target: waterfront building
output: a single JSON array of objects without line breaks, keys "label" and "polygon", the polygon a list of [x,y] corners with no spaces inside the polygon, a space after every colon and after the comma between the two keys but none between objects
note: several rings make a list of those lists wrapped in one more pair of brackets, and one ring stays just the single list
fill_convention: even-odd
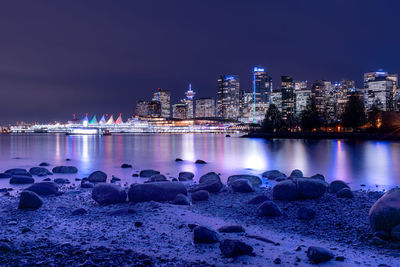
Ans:
[{"label": "waterfront building", "polygon": [[398,80],[398,74],[389,74],[386,72],[381,71],[364,73],[364,80],[365,98],[366,110],[370,111],[375,104],[378,108],[383,111],[392,111],[398,109],[396,103]]},{"label": "waterfront building", "polygon": [[276,90],[271,92],[270,104],[274,104],[278,109],[281,113],[282,111],[282,94],[281,90]]},{"label": "waterfront building", "polygon": [[[160,117],[161,115],[161,103],[158,101],[147,101],[139,100],[138,102],[137,100],[136,110],[136,114],[137,116],[146,117]],[[103,120],[105,121],[104,115],[100,122],[100,124]]]},{"label": "waterfront building", "polygon": [[328,81],[322,80],[316,80],[312,85],[311,89],[316,106],[317,111],[321,117],[322,116],[323,116],[326,109],[326,102],[328,93],[332,87],[332,83]]},{"label": "waterfront building", "polygon": [[184,103],[180,103],[178,104],[174,104],[173,107],[173,118],[178,119],[186,119],[187,117],[187,105]]},{"label": "waterfront building", "polygon": [[336,100],[335,95],[333,90],[329,90],[326,96],[326,105],[324,114],[324,118],[327,123],[332,123],[336,121]]},{"label": "waterfront building", "polygon": [[194,116],[194,104],[193,100],[196,93],[192,90],[192,87],[190,83],[189,86],[188,91],[185,92],[186,98],[183,102],[187,105],[187,113],[186,117],[189,118],[193,118]]},{"label": "waterfront building", "polygon": [[211,118],[215,117],[215,100],[212,98],[199,98],[201,99],[196,99],[195,104],[196,102],[195,109],[195,117],[198,118]]},{"label": "waterfront building", "polygon": [[333,83],[333,90],[335,101],[335,120],[340,120],[341,117],[344,111],[349,98],[351,91],[352,93],[355,89],[355,81],[351,80],[341,80],[343,81]]},{"label": "waterfront building", "polygon": [[293,80],[291,77],[287,76],[282,76],[281,79],[281,102],[283,119],[287,120],[288,119],[293,117],[294,116],[295,102],[294,85]]},{"label": "waterfront building", "polygon": [[257,107],[266,106],[264,105],[270,102],[270,96],[272,89],[272,79],[267,73],[265,69],[266,68],[254,67],[253,72],[253,123],[257,123]]},{"label": "waterfront building", "polygon": [[236,120],[239,116],[240,100],[240,84],[238,75],[222,75],[218,80],[217,105],[217,117],[228,119],[232,119]]},{"label": "waterfront building", "polygon": [[308,83],[306,80],[304,81],[296,81],[294,82],[294,86],[295,92],[300,91],[298,90],[303,90],[307,89]]},{"label": "waterfront building", "polygon": [[159,88],[158,89],[153,95],[153,101],[159,101],[161,104],[161,117],[167,118],[171,117],[171,95],[170,91],[166,90],[161,90],[163,89]]},{"label": "waterfront building", "polygon": [[312,96],[311,91],[310,89],[299,89],[301,90],[296,90],[295,95],[296,100],[295,101],[296,104],[295,109],[295,114],[298,118],[300,116],[302,112],[306,109],[310,101]]}]

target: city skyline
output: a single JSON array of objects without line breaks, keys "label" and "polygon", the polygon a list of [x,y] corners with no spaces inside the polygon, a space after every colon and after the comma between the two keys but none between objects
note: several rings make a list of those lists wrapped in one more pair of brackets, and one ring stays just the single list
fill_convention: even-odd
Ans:
[{"label": "city skyline", "polygon": [[252,66],[265,66],[275,82],[281,75],[290,75],[295,80],[306,78],[311,82],[318,79],[337,80],[343,78],[355,80],[361,88],[360,74],[383,68],[392,73],[400,73],[400,67],[396,57],[400,35],[394,34],[400,21],[396,13],[400,6],[399,1],[364,1],[360,3],[345,1],[326,2],[310,1],[303,3],[296,1],[252,1],[244,4],[240,1],[174,1],[166,3],[162,1],[145,2],[121,1],[117,4],[110,1],[100,0],[83,2],[57,2],[47,5],[38,5],[32,1],[4,2],[0,4],[1,32],[4,37],[0,46],[0,84],[2,104],[0,112],[7,115],[2,118],[2,124],[23,120],[28,121],[49,121],[70,119],[71,113],[133,113],[135,100],[145,98],[158,87],[169,89],[173,94],[172,102],[177,103],[191,82],[196,89],[199,98],[214,95],[216,88],[215,81],[220,73],[234,73],[239,75],[244,89],[252,89]]}]

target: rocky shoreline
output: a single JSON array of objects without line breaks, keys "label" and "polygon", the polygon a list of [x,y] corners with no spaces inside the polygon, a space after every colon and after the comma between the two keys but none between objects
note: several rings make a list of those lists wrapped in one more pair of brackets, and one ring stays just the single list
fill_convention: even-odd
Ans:
[{"label": "rocky shoreline", "polygon": [[[325,182],[324,176],[319,174],[305,178],[300,170],[295,170],[288,176],[276,170],[266,172],[260,177],[252,175],[234,175],[229,177],[225,186],[217,173],[208,173],[198,178],[188,172],[181,172],[177,178],[170,181],[157,170],[142,170],[139,175],[144,179],[142,184],[121,184],[117,177],[109,177],[101,171],[95,171],[90,176],[74,181],[52,179],[51,173],[63,172],[76,173],[76,168],[69,166],[56,166],[50,171],[42,164],[41,168],[36,167],[30,170],[12,169],[0,174],[1,179],[27,184],[11,195],[8,189],[1,189],[0,204],[0,266],[7,266],[174,266],[269,266],[273,265],[290,266],[307,266],[323,262],[328,266],[400,266],[400,245],[397,228],[400,223],[400,193],[397,188],[386,193],[377,191],[361,190],[352,191],[348,185],[341,181]],[[265,185],[265,180],[273,181],[273,186]],[[126,163],[122,168],[130,168]]]}]

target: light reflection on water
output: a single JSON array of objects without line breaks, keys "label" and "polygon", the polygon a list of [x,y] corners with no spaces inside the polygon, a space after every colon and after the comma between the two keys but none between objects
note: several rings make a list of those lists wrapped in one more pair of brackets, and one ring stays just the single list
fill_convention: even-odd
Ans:
[{"label": "light reflection on water", "polygon": [[[140,178],[134,178],[130,176],[141,169],[150,168],[156,169],[171,177],[176,177],[180,171],[190,171],[195,173],[197,177],[209,171],[221,172],[224,179],[233,174],[247,173],[259,175],[265,170],[278,169],[288,174],[295,168],[301,169],[307,177],[317,173],[324,174],[328,180],[341,179],[357,185],[364,183],[372,185],[376,184],[389,186],[398,185],[400,181],[400,170],[399,163],[400,143],[393,142],[326,140],[279,140],[269,141],[261,139],[227,138],[222,135],[204,134],[169,135],[168,134],[150,135],[76,136],[54,135],[36,134],[38,135],[0,135],[0,171],[15,167],[29,168],[38,164],[43,161],[51,162],[52,166],[59,165],[72,165],[78,167],[79,171],[78,175],[70,175],[69,178],[84,177],[94,170],[104,170],[109,176],[114,175],[130,183],[140,181]],[[205,165],[197,165],[193,163],[197,159],[202,159],[210,163]],[[122,163],[133,164],[134,169],[120,169]],[[8,186],[8,181],[3,179],[0,183],[0,187]],[[177,157],[184,159],[184,162],[174,162]],[[69,157],[71,161],[64,161]]]}]

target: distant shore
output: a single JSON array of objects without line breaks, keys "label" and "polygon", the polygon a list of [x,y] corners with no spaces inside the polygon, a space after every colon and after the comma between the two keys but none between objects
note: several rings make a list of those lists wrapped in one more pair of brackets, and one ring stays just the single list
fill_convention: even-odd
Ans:
[{"label": "distant shore", "polygon": [[396,141],[400,141],[400,135],[391,133],[386,133],[356,132],[254,132],[241,136],[247,138],[257,138],[272,139],[276,138],[285,139],[339,139],[362,140],[381,140]]}]

